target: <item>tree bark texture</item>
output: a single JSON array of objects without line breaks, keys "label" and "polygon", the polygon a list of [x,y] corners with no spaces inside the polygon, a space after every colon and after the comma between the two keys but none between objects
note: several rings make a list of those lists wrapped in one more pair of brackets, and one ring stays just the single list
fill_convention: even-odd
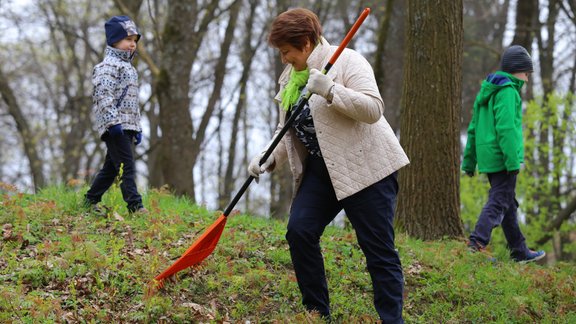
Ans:
[{"label": "tree bark texture", "polygon": [[[195,197],[193,169],[194,163],[198,153],[190,149],[194,143],[193,138],[194,133],[190,109],[190,78],[191,68],[196,58],[197,53],[210,21],[214,19],[214,12],[217,7],[217,1],[213,0],[206,6],[203,17],[198,14],[202,10],[195,1],[179,0],[170,0],[168,4],[168,13],[161,40],[162,51],[159,76],[156,81],[156,88],[160,110],[160,127],[162,131],[160,142],[159,161],[162,177],[153,177],[154,179],[161,178],[168,184],[175,194],[189,196],[193,201]],[[155,186],[161,186],[165,184],[151,184]],[[197,28],[196,21],[200,21]]]},{"label": "tree bark texture", "polygon": [[47,184],[42,170],[43,163],[40,158],[36,144],[38,139],[31,128],[20,106],[17,101],[13,91],[7,81],[8,79],[1,67],[0,68],[0,95],[7,106],[9,113],[15,121],[17,129],[22,141],[24,148],[24,152],[28,160],[34,186],[37,189],[42,188]]},{"label": "tree bark texture", "polygon": [[460,154],[459,131],[461,96],[462,39],[463,31],[463,7],[461,0],[447,1],[409,0],[407,4],[406,49],[402,98],[401,133],[400,140],[411,161],[409,166],[401,170],[399,180],[401,188],[398,205],[398,225],[410,235],[425,240],[463,236],[463,226],[460,218],[459,201],[459,174]]}]

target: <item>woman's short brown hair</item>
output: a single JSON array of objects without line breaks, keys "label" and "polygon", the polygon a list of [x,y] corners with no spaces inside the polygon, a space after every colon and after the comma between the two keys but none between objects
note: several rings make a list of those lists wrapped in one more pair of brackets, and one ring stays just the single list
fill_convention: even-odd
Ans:
[{"label": "woman's short brown hair", "polygon": [[313,47],[319,43],[322,32],[322,28],[317,15],[308,9],[300,8],[296,8],[284,12],[277,16],[273,22],[268,39],[269,44],[277,48],[283,45],[288,44],[302,51],[308,39]]}]

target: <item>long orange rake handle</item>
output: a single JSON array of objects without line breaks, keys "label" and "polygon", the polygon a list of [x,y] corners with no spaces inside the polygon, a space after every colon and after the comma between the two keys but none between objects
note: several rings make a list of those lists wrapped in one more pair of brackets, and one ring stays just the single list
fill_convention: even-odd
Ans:
[{"label": "long orange rake handle", "polygon": [[[163,287],[163,280],[188,267],[198,264],[211,254],[218,242],[225,226],[227,218],[238,201],[255,178],[251,174],[225,209],[221,216],[201,235],[199,239],[190,246],[183,255],[168,268],[156,277],[157,285]],[[302,93],[288,120],[269,146],[260,161],[260,166],[265,162],[279,143],[284,135],[292,126],[296,117],[302,110],[312,94],[305,89]],[[330,59],[321,73],[326,74],[331,68],[369,14],[371,9],[365,8]]]}]

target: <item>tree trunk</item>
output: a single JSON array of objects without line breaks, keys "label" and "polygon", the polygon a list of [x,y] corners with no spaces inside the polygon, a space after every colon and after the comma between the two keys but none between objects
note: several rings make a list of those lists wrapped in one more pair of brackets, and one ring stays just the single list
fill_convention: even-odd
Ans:
[{"label": "tree trunk", "polygon": [[[537,202],[538,210],[545,209],[554,214],[560,210],[560,206],[557,200],[559,189],[559,183],[555,183],[548,184],[550,175],[554,173],[554,166],[551,162],[550,151],[554,152],[554,137],[559,136],[552,130],[555,124],[550,119],[556,117],[552,110],[555,103],[544,100],[542,107],[542,123],[537,131],[538,143],[536,157],[528,154],[527,161],[532,161],[534,166],[530,171],[535,179],[537,179],[536,187],[536,191],[533,197]],[[560,8],[558,0],[550,0],[548,7],[548,15],[546,23],[543,27],[545,30],[536,34],[536,38],[538,47],[543,94],[543,98],[548,99],[554,90],[554,54],[556,42],[555,37],[555,26]],[[535,210],[531,210],[528,214],[526,221],[528,223],[533,219],[537,219],[540,213]],[[552,131],[552,139],[550,135],[551,129]],[[544,183],[538,186],[538,182]]]},{"label": "tree trunk", "polygon": [[[291,202],[293,193],[292,176],[288,163],[284,163],[281,167],[276,168],[274,172],[271,175],[270,198],[271,200],[269,213],[271,218],[280,219],[285,219],[289,212]],[[285,66],[285,65],[281,63],[279,56],[275,49],[275,61],[274,65],[275,71],[275,79],[277,81]],[[288,3],[285,1],[277,1],[277,15],[288,9]],[[270,115],[275,118],[271,123],[272,126],[273,124],[272,133],[279,121],[279,117],[277,113]],[[276,87],[274,93],[279,89]],[[275,81],[274,86],[278,85]]]},{"label": "tree trunk", "polygon": [[539,13],[538,6],[538,0],[524,0],[520,1],[517,1],[516,16],[516,24],[514,36],[512,43],[514,45],[520,45],[529,50],[530,52],[531,45],[537,30],[538,14]]},{"label": "tree trunk", "polygon": [[499,59],[502,52],[504,37],[508,20],[508,16],[510,5],[510,0],[498,1],[481,0],[483,1],[472,0],[464,1],[465,10],[464,23],[464,42],[463,75],[462,94],[463,92],[462,107],[461,130],[462,134],[466,134],[468,125],[471,119],[473,110],[472,108],[482,79],[485,78],[488,71],[494,71],[498,69],[499,65]]},{"label": "tree trunk", "polygon": [[7,77],[0,65],[0,94],[7,105],[9,113],[15,121],[17,129],[23,144],[25,154],[28,160],[34,186],[35,189],[43,188],[46,184],[45,178],[42,170],[43,162],[41,159],[36,147],[37,137],[30,127],[25,116],[22,111],[17,101],[13,91],[8,82]]},{"label": "tree trunk", "polygon": [[387,0],[385,10],[385,15],[379,27],[378,42],[374,64],[375,75],[378,86],[384,100],[385,107],[384,116],[394,131],[397,133],[400,127],[401,101],[402,94],[401,89],[403,73],[403,64],[405,28],[404,19],[405,21],[406,2]]},{"label": "tree trunk", "polygon": [[462,64],[463,6],[461,0],[448,1],[408,0],[404,77],[402,97],[403,101],[401,120],[401,143],[411,160],[410,166],[401,170],[399,180],[401,189],[398,205],[398,225],[410,235],[424,240],[463,236],[463,226],[460,218],[459,201],[459,168],[460,156],[459,129],[461,97],[461,68]]},{"label": "tree trunk", "polygon": [[376,81],[380,89],[382,89],[384,84],[385,78],[384,59],[385,55],[385,51],[388,38],[388,35],[391,23],[391,18],[393,10],[394,0],[386,0],[386,6],[382,5],[378,7],[378,11],[380,11],[382,17],[383,17],[380,23],[377,36],[377,45],[375,55],[374,72]]},{"label": "tree trunk", "polygon": [[[163,179],[177,195],[186,195],[195,200],[193,169],[198,152],[194,152],[191,148],[194,144],[193,137],[193,127],[190,110],[190,72],[208,25],[214,19],[214,13],[219,1],[213,0],[204,8],[198,8],[197,2],[184,0],[170,0],[168,4],[168,12],[162,35],[162,50],[159,71],[156,81],[156,88],[160,110],[160,127],[163,135],[159,141],[159,170],[152,169],[150,173],[161,171],[162,177],[152,176],[151,179]],[[203,18],[198,15],[199,11],[205,12]],[[152,183],[153,186],[161,186],[165,184]],[[196,21],[200,21],[199,26],[195,27]]]}]

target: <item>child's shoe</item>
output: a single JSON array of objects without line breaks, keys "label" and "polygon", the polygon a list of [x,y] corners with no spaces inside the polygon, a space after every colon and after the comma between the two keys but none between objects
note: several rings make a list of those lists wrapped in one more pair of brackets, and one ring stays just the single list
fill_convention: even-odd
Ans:
[{"label": "child's shoe", "polygon": [[486,256],[488,261],[492,262],[496,262],[498,260],[490,254],[485,247],[478,243],[473,241],[469,241],[467,244],[468,250],[472,253],[481,253]]},{"label": "child's shoe", "polygon": [[545,251],[542,250],[538,251],[529,250],[529,251],[523,259],[513,259],[517,262],[523,264],[531,262],[537,261],[545,257],[546,255]]},{"label": "child's shoe", "polygon": [[485,247],[478,243],[474,241],[469,241],[467,244],[468,250],[473,253],[478,252],[483,252],[485,251]]},{"label": "child's shoe", "polygon": [[97,203],[93,203],[87,200],[84,201],[84,206],[86,210],[90,213],[92,213],[98,215],[104,215],[107,213],[106,212],[105,208],[104,208]]},{"label": "child's shoe", "polygon": [[142,207],[139,208],[132,212],[132,214],[139,215],[148,215],[149,213],[149,212],[146,208]]}]

